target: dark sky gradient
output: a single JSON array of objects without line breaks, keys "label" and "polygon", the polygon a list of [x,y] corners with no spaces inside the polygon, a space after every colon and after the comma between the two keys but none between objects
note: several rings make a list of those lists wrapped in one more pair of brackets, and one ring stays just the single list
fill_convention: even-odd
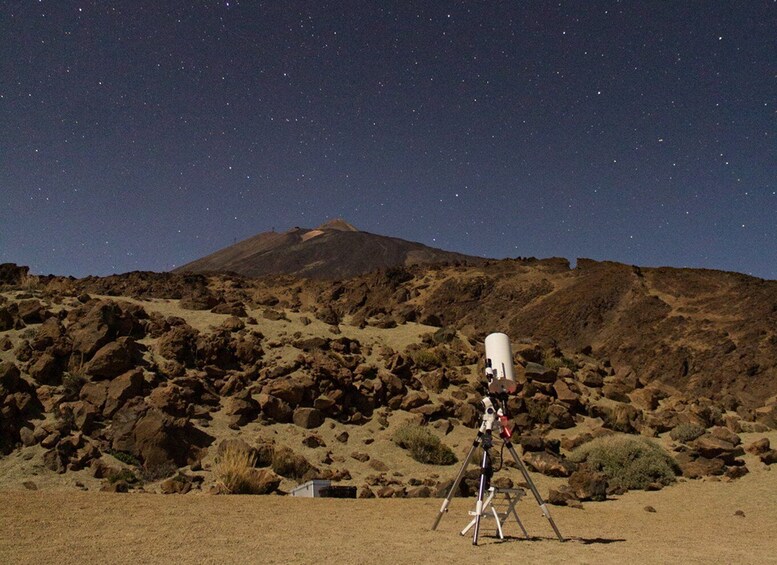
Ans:
[{"label": "dark sky gradient", "polygon": [[30,265],[34,273],[85,275],[142,270],[167,270],[262,231],[315,226],[339,216],[365,231],[395,236],[459,252],[494,257],[586,257],[646,266],[671,265],[733,270],[777,280],[777,4],[771,1],[499,2],[284,1],[274,2],[74,2],[0,1],[0,260]]}]

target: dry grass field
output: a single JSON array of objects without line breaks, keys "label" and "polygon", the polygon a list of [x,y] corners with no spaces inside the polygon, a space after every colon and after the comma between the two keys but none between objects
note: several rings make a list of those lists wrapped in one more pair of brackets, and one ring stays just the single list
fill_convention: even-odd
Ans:
[{"label": "dry grass field", "polygon": [[559,544],[533,499],[523,498],[517,509],[532,538],[522,539],[516,523],[505,524],[506,541],[490,537],[490,530],[483,528],[479,547],[472,546],[470,537],[457,534],[467,523],[472,500],[455,498],[437,530],[430,531],[441,502],[437,499],[373,499],[369,500],[305,499],[276,496],[246,496],[115,494],[61,490],[0,492],[0,563],[68,563],[91,564],[122,563],[344,563],[559,563],[777,563],[777,541],[773,533],[777,522],[777,473],[764,466],[733,482],[686,481],[658,492],[632,492],[605,503],[586,503],[583,510],[551,506],[552,515],[568,542]]}]

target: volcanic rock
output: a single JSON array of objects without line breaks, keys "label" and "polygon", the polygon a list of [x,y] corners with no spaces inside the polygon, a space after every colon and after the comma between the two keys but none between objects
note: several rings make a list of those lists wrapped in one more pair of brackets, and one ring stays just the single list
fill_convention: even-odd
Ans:
[{"label": "volcanic rock", "polygon": [[[139,395],[142,393],[144,381],[142,368],[135,368],[120,375],[110,381],[105,391],[105,398],[104,403],[94,404],[99,407],[104,406],[103,413],[106,417],[111,418],[124,403],[131,398]],[[82,390],[82,397],[87,397],[91,396],[99,402],[101,394],[100,388],[94,387],[84,395]]]},{"label": "volcanic rock", "polygon": [[538,363],[531,362],[527,362],[525,369],[525,376],[531,381],[536,381],[542,383],[547,383],[549,384],[554,383],[557,377],[557,373],[555,369],[548,368]]},{"label": "volcanic rock", "polygon": [[574,470],[575,464],[554,454],[544,451],[539,452],[527,452],[523,454],[522,459],[531,469],[542,474],[555,477],[569,477]]},{"label": "volcanic rock", "polygon": [[569,486],[577,499],[583,501],[587,500],[600,501],[606,500],[608,485],[607,477],[604,473],[592,470],[585,464],[583,464],[569,476]]},{"label": "volcanic rock", "polygon": [[746,452],[755,455],[760,455],[770,450],[770,442],[769,438],[764,437],[757,440],[749,444],[744,448]]},{"label": "volcanic rock", "polygon": [[26,300],[22,300],[17,303],[18,309],[18,315],[25,324],[36,324],[41,323],[52,315],[46,308],[43,303],[36,299],[30,299]]},{"label": "volcanic rock", "polygon": [[84,368],[84,373],[96,379],[111,379],[133,369],[140,359],[140,352],[134,340],[128,337],[122,337],[114,341],[109,343],[97,350],[93,357]]},{"label": "volcanic rock", "polygon": [[41,384],[45,384],[56,385],[61,383],[63,371],[63,364],[61,360],[50,353],[44,351],[28,369],[28,373],[33,380]]},{"label": "volcanic rock", "polygon": [[324,423],[324,417],[323,413],[315,408],[299,407],[294,410],[293,415],[293,420],[294,424],[300,427],[308,429],[316,428],[320,426]]},{"label": "volcanic rock", "polygon": [[225,414],[232,417],[230,420],[231,427],[240,427],[256,419],[260,410],[260,406],[258,402],[251,397],[249,391],[245,390],[225,400]]}]

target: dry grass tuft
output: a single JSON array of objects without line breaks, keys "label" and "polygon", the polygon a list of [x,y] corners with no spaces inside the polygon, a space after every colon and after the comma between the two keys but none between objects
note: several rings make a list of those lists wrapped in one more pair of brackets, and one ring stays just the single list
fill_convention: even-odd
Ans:
[{"label": "dry grass tuft", "polygon": [[213,472],[218,484],[231,494],[251,494],[256,492],[254,468],[255,456],[252,452],[237,446],[230,445],[218,458],[214,467]]}]

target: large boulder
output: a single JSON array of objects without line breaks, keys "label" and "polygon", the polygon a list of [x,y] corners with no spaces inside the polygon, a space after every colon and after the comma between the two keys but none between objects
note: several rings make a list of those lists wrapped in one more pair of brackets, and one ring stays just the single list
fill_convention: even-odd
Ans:
[{"label": "large boulder", "polygon": [[557,399],[560,402],[571,408],[576,407],[579,403],[580,399],[580,395],[571,388],[565,381],[559,379],[554,382],[553,387],[554,392]]},{"label": "large boulder", "polygon": [[43,351],[48,348],[59,342],[64,333],[64,329],[59,319],[55,317],[49,318],[39,326],[34,337],[31,342],[31,347],[37,351]]},{"label": "large boulder", "polygon": [[84,359],[89,359],[102,347],[118,336],[122,325],[122,310],[115,302],[91,301],[80,308],[72,311],[68,315],[68,319],[72,321],[67,332],[72,342],[74,351],[81,353]]},{"label": "large boulder", "polygon": [[733,463],[734,459],[744,453],[744,450],[730,441],[724,440],[710,434],[706,434],[691,442],[691,447],[703,457],[710,459],[715,458],[719,458],[729,464]]},{"label": "large boulder", "polygon": [[99,409],[102,410],[107,398],[107,394],[109,382],[105,381],[97,381],[93,382],[87,382],[82,385],[79,394],[79,399],[87,401]]},{"label": "large boulder", "polygon": [[40,384],[57,385],[62,382],[63,370],[63,363],[61,359],[48,352],[44,352],[32,363],[28,369],[28,373],[33,380]]},{"label": "large boulder", "polygon": [[293,409],[284,401],[272,395],[263,393],[257,396],[263,417],[269,420],[282,423],[291,422],[293,417]]},{"label": "large boulder", "polygon": [[84,368],[84,373],[96,379],[111,379],[120,375],[135,367],[136,364],[140,362],[141,358],[140,352],[137,345],[132,338],[126,337],[122,337],[101,347],[94,355]]},{"label": "large boulder", "polygon": [[[131,398],[142,394],[144,381],[142,369],[137,368],[128,371],[111,380],[106,389],[103,411],[104,415],[109,418],[113,416],[116,412],[125,402]],[[99,400],[99,392],[95,391],[95,395]]]},{"label": "large boulder", "polygon": [[29,266],[20,266],[14,263],[2,263],[0,266],[0,285],[19,286],[26,280],[29,275]]},{"label": "large boulder", "polygon": [[293,411],[293,422],[298,426],[307,429],[317,428],[324,423],[324,414],[315,408],[299,407]]},{"label": "large boulder", "polygon": [[20,382],[20,371],[14,363],[8,361],[0,362],[0,395],[4,389],[5,392],[16,391]]},{"label": "large boulder", "polygon": [[315,383],[311,378],[304,375],[296,375],[290,378],[281,378],[277,379],[263,387],[262,393],[271,395],[282,400],[293,407],[298,406],[304,399],[309,398],[310,402],[318,395],[314,395]]},{"label": "large boulder", "polygon": [[712,475],[721,475],[725,472],[726,468],[725,462],[719,458],[709,458],[701,456],[696,458],[684,456],[686,454],[679,454],[676,458],[681,470],[683,476],[687,478],[694,479]]},{"label": "large boulder", "polygon": [[199,447],[205,447],[193,442],[194,438],[202,434],[193,434],[193,427],[187,422],[171,418],[159,411],[149,410],[137,423],[134,430],[135,453],[147,469],[156,468],[174,463],[178,467],[193,463],[201,458],[202,454]]},{"label": "large boulder", "polygon": [[18,307],[16,303],[12,303],[6,306],[0,306],[0,331],[6,331],[14,329],[20,329],[24,328],[25,324],[18,315]]},{"label": "large boulder", "polygon": [[52,316],[52,313],[48,311],[43,303],[36,299],[26,299],[18,302],[18,315],[25,324],[36,324],[41,323],[48,318]]},{"label": "large boulder", "polygon": [[199,333],[193,328],[187,324],[182,324],[172,328],[161,337],[157,344],[157,353],[163,357],[177,361],[188,367],[194,366],[195,360],[196,343]]},{"label": "large boulder", "polygon": [[643,412],[629,404],[617,402],[614,402],[610,405],[599,405],[591,407],[591,415],[602,419],[604,427],[615,431],[619,431],[625,433],[633,433],[639,431],[643,421]]},{"label": "large boulder", "polygon": [[575,424],[575,420],[574,416],[566,405],[556,402],[547,407],[547,422],[552,428],[559,429],[567,429],[573,427]]},{"label": "large boulder", "polygon": [[577,470],[570,475],[569,480],[569,487],[574,494],[576,499],[583,501],[587,500],[600,501],[606,500],[608,485],[607,477],[604,473],[593,470],[585,464],[581,464]]},{"label": "large boulder", "polygon": [[527,362],[525,369],[525,374],[528,380],[530,381],[542,383],[551,384],[555,382],[557,377],[557,373],[555,369],[546,367],[538,363],[532,362]]},{"label": "large boulder", "polygon": [[644,388],[636,389],[628,394],[629,399],[634,406],[645,411],[655,411],[657,408],[661,399],[665,397],[664,393],[658,389],[651,387],[646,387]]},{"label": "large boulder", "polygon": [[225,398],[225,414],[231,417],[230,422],[230,427],[240,427],[256,419],[260,411],[260,406],[258,402],[252,398],[248,390],[243,390],[231,397]]},{"label": "large boulder", "polygon": [[70,402],[65,402],[60,405],[60,413],[68,413],[72,418],[73,423],[77,429],[86,434],[91,433],[95,427],[95,420],[99,413],[98,409],[90,403],[80,400]]},{"label": "large boulder", "polygon": [[186,398],[184,389],[175,383],[167,381],[152,390],[146,399],[146,401],[150,406],[170,415],[178,416],[182,416],[186,415],[188,403]]},{"label": "large boulder", "polygon": [[424,391],[419,391],[411,390],[405,395],[399,407],[403,410],[411,410],[428,404],[430,401],[429,395]]}]

